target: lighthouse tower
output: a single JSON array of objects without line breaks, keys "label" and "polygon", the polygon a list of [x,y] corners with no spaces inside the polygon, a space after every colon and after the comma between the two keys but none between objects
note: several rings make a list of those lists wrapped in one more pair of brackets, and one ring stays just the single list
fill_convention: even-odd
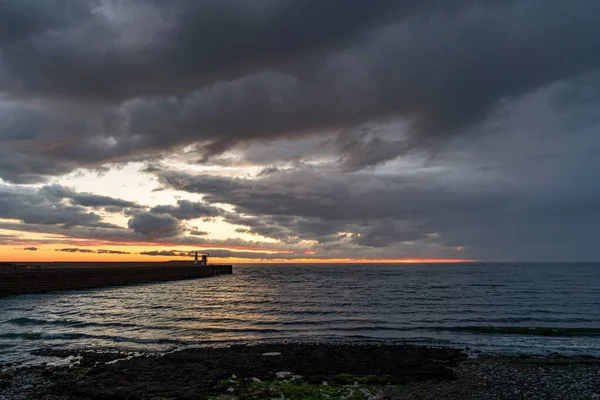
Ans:
[{"label": "lighthouse tower", "polygon": [[207,253],[201,254],[201,261],[199,261],[198,256],[199,256],[198,252],[195,252],[194,265],[208,266],[207,265],[208,254]]}]

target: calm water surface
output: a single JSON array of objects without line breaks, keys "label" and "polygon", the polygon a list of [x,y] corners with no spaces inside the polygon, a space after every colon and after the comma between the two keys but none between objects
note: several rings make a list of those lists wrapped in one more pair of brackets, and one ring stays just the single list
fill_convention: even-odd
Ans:
[{"label": "calm water surface", "polygon": [[396,341],[468,347],[488,352],[581,353],[600,355],[600,264],[484,264],[436,265],[257,265],[235,266],[234,275],[206,279],[24,296],[0,299],[0,364],[36,360],[28,353],[33,349],[50,346],[79,348],[84,347],[150,351],[163,351],[181,347],[267,340],[350,341]]}]

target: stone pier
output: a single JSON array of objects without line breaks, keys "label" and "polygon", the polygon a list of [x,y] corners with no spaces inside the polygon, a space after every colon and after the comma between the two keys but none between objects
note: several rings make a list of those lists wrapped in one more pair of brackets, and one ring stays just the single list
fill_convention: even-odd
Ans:
[{"label": "stone pier", "polygon": [[107,263],[89,262],[58,262],[52,263],[18,264],[0,263],[0,297],[23,294],[45,293],[55,291],[94,288],[109,286],[204,278],[227,274],[232,274],[232,265],[195,265],[188,262],[173,261],[160,263],[134,262]]}]

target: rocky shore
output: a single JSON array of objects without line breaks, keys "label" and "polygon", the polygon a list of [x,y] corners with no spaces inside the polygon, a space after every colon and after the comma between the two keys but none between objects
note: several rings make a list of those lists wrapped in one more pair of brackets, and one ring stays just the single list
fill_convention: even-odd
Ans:
[{"label": "rocky shore", "polygon": [[600,359],[589,357],[562,357],[557,355],[545,357],[470,357],[456,349],[395,345],[262,344],[251,346],[237,346],[221,348],[189,349],[162,355],[134,355],[86,351],[39,350],[38,355],[58,357],[68,361],[62,366],[43,366],[0,369],[0,400],[42,399],[48,400],[103,399],[218,399],[222,400],[247,399],[471,399],[600,399]]}]

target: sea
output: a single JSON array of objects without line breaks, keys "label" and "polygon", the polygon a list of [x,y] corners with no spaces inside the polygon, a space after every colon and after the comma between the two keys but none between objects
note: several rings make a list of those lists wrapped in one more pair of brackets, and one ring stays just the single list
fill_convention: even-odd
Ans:
[{"label": "sea", "polygon": [[44,348],[114,350],[133,352],[166,352],[184,348],[274,341],[322,343],[408,343],[432,346],[448,346],[466,349],[474,354],[559,354],[600,356],[600,264],[582,263],[470,263],[458,264],[235,265],[234,274],[212,278],[18,296],[0,299],[0,365],[21,365],[39,362],[44,358],[30,354],[34,350]]}]

